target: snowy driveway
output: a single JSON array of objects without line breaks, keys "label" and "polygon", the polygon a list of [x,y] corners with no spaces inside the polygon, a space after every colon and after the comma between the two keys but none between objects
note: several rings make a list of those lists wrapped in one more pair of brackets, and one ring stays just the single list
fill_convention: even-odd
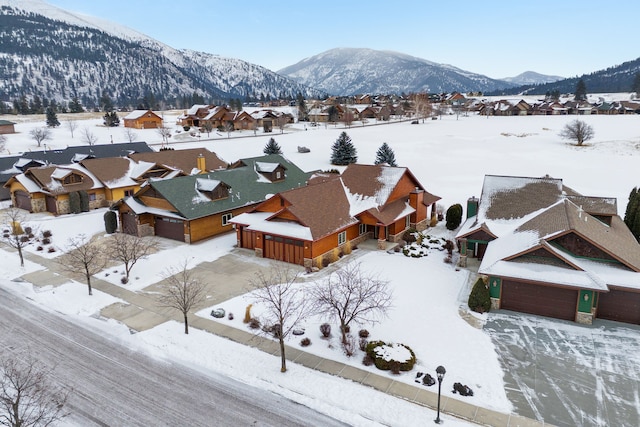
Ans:
[{"label": "snowy driveway", "polygon": [[491,337],[496,346],[500,362],[505,372],[505,385],[508,397],[518,414],[559,426],[640,426],[640,327],[599,320],[588,326],[501,310],[490,314],[484,329]]}]

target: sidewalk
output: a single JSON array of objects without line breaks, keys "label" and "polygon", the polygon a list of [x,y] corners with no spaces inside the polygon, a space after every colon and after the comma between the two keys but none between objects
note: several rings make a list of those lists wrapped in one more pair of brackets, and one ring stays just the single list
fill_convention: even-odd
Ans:
[{"label": "sidewalk", "polygon": [[[433,409],[437,408],[437,393],[420,386],[402,382],[355,367],[323,358],[303,351],[298,348],[286,346],[287,360],[309,368],[350,380],[413,403]],[[183,322],[177,311],[160,308],[150,293],[134,292],[94,277],[92,281],[92,287],[127,302],[125,304],[114,304],[103,309],[101,315],[120,321],[135,331],[147,330],[170,320]],[[483,425],[495,427],[540,427],[552,425],[512,414],[506,414],[472,405],[457,399],[441,396],[441,413]],[[190,326],[260,350],[275,356],[279,356],[279,346],[277,342],[203,317],[191,316]],[[28,253],[25,257],[42,265],[48,269],[27,274],[21,277],[36,286],[63,284],[70,273],[63,271],[57,262]],[[228,266],[240,260],[239,255],[229,254],[212,263],[206,263],[201,268],[210,272],[213,264],[218,263],[222,271],[228,271]],[[246,263],[242,276],[250,274],[252,264],[256,269],[256,264]],[[230,287],[226,286],[223,294],[227,297],[235,296]],[[236,286],[236,293],[243,288]]]}]

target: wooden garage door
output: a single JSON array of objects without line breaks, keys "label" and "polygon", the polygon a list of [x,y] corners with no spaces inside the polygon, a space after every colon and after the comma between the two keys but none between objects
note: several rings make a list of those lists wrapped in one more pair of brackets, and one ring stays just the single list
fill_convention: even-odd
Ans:
[{"label": "wooden garage door", "polygon": [[516,311],[550,317],[573,321],[575,320],[578,292],[577,290],[568,289],[537,285],[515,281],[503,280],[502,285],[501,308]]},{"label": "wooden garage door", "polygon": [[255,232],[253,231],[247,230],[246,228],[242,228],[241,237],[241,246],[242,248],[253,249],[255,248]]},{"label": "wooden garage door", "polygon": [[15,199],[16,207],[18,208],[27,210],[31,212],[32,208],[31,204],[31,200],[28,193],[23,191],[15,191],[14,195]]},{"label": "wooden garage door", "polygon": [[636,324],[640,324],[640,293],[612,289],[607,293],[599,293],[597,316],[599,318],[629,323]]},{"label": "wooden garage door", "polygon": [[264,257],[281,261],[302,265],[304,264],[304,241],[289,239],[278,236],[264,235]]},{"label": "wooden garage door", "polygon": [[47,195],[46,198],[46,207],[47,211],[51,213],[56,214],[58,213],[57,206],[57,202],[55,197]]},{"label": "wooden garage door", "polygon": [[184,228],[183,221],[177,219],[161,217],[155,217],[155,232],[157,236],[165,237],[167,238],[184,242]]}]

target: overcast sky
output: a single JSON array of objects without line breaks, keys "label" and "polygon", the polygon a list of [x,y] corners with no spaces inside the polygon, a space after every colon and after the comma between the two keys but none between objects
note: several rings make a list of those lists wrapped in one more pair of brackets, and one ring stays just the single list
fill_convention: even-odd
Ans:
[{"label": "overcast sky", "polygon": [[392,50],[496,78],[511,77],[526,71],[535,71],[543,74],[571,77],[599,70],[638,58],[640,54],[635,31],[640,13],[640,0],[605,1],[597,0],[536,0],[532,1],[474,0],[403,0],[393,1],[321,0],[236,1],[116,0],[46,0],[51,4],[68,10],[92,15],[124,25],[176,48],[187,48],[244,60],[276,71],[303,59],[337,47],[371,48],[377,50]]}]

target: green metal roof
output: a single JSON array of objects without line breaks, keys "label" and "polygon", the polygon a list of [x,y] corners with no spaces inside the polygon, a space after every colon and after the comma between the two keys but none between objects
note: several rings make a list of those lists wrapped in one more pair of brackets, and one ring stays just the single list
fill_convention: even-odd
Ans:
[{"label": "green metal roof", "polygon": [[16,123],[14,122],[13,122],[6,120],[0,120],[0,126],[11,125]]},{"label": "green metal roof", "polygon": [[[258,203],[277,193],[306,185],[307,180],[311,174],[303,171],[295,165],[280,155],[267,155],[241,160],[246,166],[202,174],[148,182],[149,185],[177,209],[177,213],[186,219],[191,220],[215,214]],[[211,200],[198,190],[198,180],[208,180],[206,179],[220,181],[229,186],[229,197],[217,200]],[[270,182],[255,169],[258,162],[263,163],[280,163],[285,169],[285,179],[277,182]]]}]

